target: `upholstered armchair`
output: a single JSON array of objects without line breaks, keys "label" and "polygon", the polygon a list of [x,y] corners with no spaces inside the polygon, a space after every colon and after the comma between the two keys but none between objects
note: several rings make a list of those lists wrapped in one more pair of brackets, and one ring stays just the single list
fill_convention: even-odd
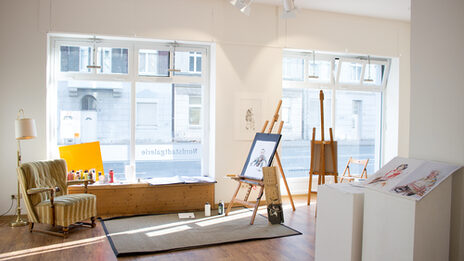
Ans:
[{"label": "upholstered armchair", "polygon": [[[75,184],[84,184],[86,192],[88,183],[93,183],[93,180],[86,180],[66,181],[66,164],[65,160],[60,159],[56,160],[30,162],[22,164],[17,169],[21,192],[28,212],[29,228],[32,233],[35,223],[39,223],[51,225],[62,229],[58,232],[53,232],[49,230],[36,230],[34,231],[67,237],[69,229],[78,225],[86,225],[91,227],[95,227],[96,208],[96,196],[91,194],[67,194],[67,186]],[[81,221],[90,219],[92,223],[85,223]]]}]

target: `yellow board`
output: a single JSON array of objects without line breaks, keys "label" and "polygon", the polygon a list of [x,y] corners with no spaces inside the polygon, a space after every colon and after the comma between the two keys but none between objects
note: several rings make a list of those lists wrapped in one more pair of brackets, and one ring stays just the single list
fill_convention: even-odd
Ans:
[{"label": "yellow board", "polygon": [[71,145],[63,146],[59,147],[60,157],[66,161],[68,171],[75,170],[75,171],[82,170],[89,170],[95,168],[97,173],[101,171],[102,175],[104,175],[104,172],[102,160],[100,146],[100,142],[92,142],[90,143],[86,143]]}]

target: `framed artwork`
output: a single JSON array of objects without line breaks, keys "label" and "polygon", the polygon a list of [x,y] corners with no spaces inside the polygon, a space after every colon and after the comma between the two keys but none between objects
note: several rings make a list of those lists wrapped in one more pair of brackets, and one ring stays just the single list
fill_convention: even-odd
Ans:
[{"label": "framed artwork", "polygon": [[263,95],[256,93],[242,93],[236,96],[235,105],[236,103],[235,112],[234,133],[235,139],[240,140],[252,140],[256,132],[260,132],[264,122],[263,118],[264,98],[263,100],[264,94]]},{"label": "framed artwork", "polygon": [[244,166],[240,175],[241,176],[252,179],[261,180],[263,179],[263,175],[262,168],[271,166],[276,151],[281,138],[281,134],[276,134],[256,133],[246,161]]}]

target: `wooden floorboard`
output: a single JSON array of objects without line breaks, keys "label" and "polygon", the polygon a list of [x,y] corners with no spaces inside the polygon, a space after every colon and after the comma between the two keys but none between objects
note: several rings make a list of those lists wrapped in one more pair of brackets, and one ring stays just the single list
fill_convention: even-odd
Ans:
[{"label": "wooden floorboard", "polygon": [[[66,239],[41,233],[29,233],[28,227],[12,228],[8,225],[13,217],[0,217],[0,260],[94,260],[189,260],[284,260],[314,260],[315,223],[314,210],[316,204],[306,205],[306,196],[294,196],[297,211],[293,212],[288,201],[284,198],[285,212],[284,216],[286,225],[303,233],[303,235],[272,239],[220,245],[189,250],[177,251],[116,258],[106,237],[100,222],[97,222],[96,228],[92,229],[83,227],[74,229]],[[260,212],[265,214],[265,208],[261,206]],[[47,226],[37,225],[45,228]]]}]

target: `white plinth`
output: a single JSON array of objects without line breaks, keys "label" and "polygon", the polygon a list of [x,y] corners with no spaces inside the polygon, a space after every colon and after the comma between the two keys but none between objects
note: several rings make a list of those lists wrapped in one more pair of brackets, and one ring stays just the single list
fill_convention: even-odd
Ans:
[{"label": "white plinth", "polygon": [[379,261],[420,261],[448,260],[449,252],[450,224],[451,194],[451,178],[448,178],[422,199],[418,201],[398,197],[393,195],[366,189],[364,199],[364,214],[362,259],[366,261],[374,260]]},{"label": "white plinth", "polygon": [[363,193],[366,189],[354,187],[348,184],[332,184],[328,185],[318,186],[316,229],[315,256],[315,261],[356,261],[361,260],[362,248],[363,203],[364,199]]}]

